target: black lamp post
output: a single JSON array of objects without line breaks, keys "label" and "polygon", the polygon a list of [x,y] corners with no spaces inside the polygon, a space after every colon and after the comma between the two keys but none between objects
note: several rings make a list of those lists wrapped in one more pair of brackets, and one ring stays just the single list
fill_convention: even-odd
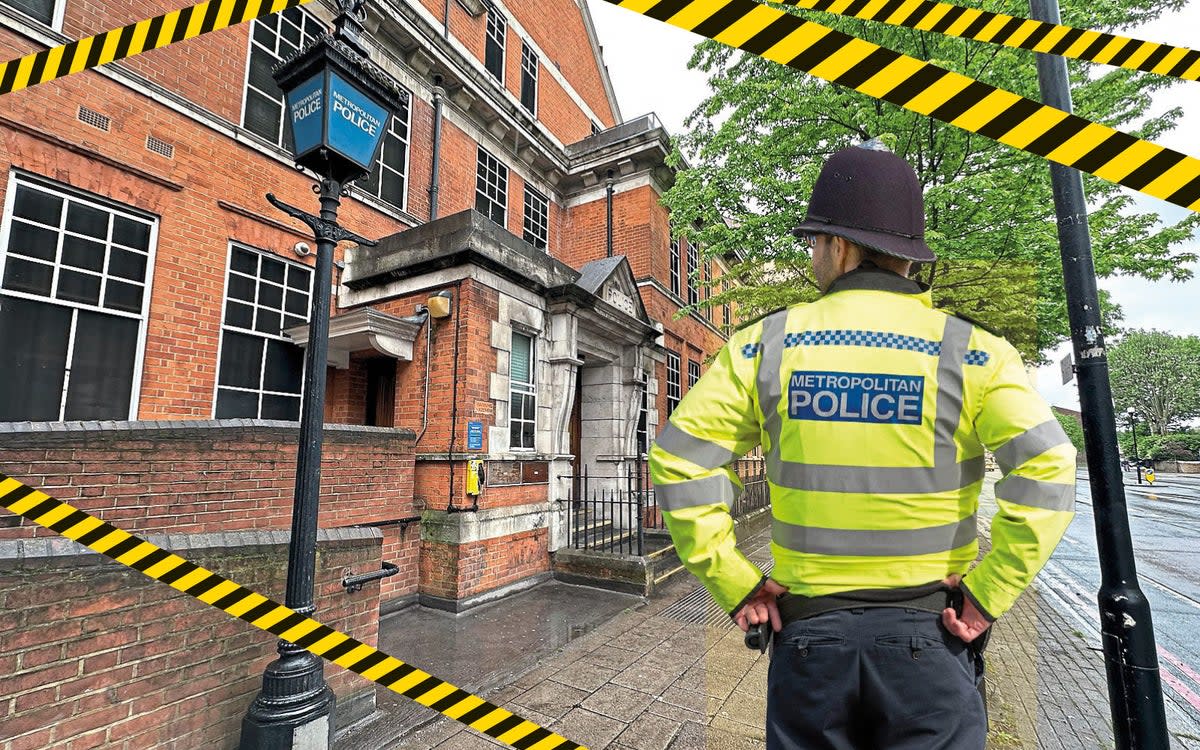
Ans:
[{"label": "black lamp post", "polygon": [[[369,60],[362,40],[363,0],[341,0],[333,34],[326,33],[275,68],[274,78],[286,96],[286,114],[294,135],[296,167],[309,170],[319,176],[320,215],[316,216],[289,205],[268,194],[267,199],[283,212],[306,223],[313,230],[317,246],[313,299],[305,363],[298,452],[285,604],[301,614],[313,614],[313,601],[333,255],[337,241],[350,239],[371,247],[376,244],[342,228],[337,222],[338,205],[347,185],[368,173],[378,154],[389,119],[402,103],[399,92],[385,74]],[[298,750],[302,748],[328,748],[332,743],[335,696],[323,678],[323,661],[294,643],[279,641],[279,658],[266,667],[262,689],[244,716],[240,750]]]},{"label": "black lamp post", "polygon": [[1136,411],[1133,407],[1129,407],[1126,412],[1130,424],[1132,439],[1133,461],[1135,468],[1138,485],[1142,484],[1142,477],[1140,460],[1138,454],[1136,439]]}]

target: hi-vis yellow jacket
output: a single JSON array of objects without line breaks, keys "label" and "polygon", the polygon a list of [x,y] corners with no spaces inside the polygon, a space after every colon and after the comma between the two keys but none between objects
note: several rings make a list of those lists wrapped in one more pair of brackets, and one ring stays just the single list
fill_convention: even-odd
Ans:
[{"label": "hi-vis yellow jacket", "polygon": [[[727,612],[735,613],[766,579],[736,548],[729,507],[740,487],[728,465],[760,444],[765,458],[773,511],[772,549],[775,563],[771,577],[797,595],[816,596],[851,590],[905,588],[965,573],[965,593],[991,620],[1007,611],[1045,563],[1073,517],[1076,452],[1045,401],[1032,388],[1017,351],[1004,340],[962,319],[933,309],[930,294],[912,281],[879,268],[865,267],[842,276],[820,300],[779,311],[735,333],[712,366],[679,404],[649,454],[657,499],[682,560]],[[995,487],[999,508],[991,524],[992,550],[968,573],[978,553],[976,519],[986,448],[992,450],[1005,476]]]}]

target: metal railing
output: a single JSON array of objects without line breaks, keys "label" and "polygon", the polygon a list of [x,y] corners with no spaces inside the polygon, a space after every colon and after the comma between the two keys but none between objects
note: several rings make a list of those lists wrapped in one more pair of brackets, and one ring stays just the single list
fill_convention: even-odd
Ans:
[{"label": "metal railing", "polygon": [[[645,530],[665,530],[665,525],[644,458],[631,457],[614,466],[614,474],[603,476],[588,473],[586,466],[580,474],[561,477],[571,482],[568,517],[568,545],[574,548],[618,554],[643,555],[646,549]],[[732,468],[744,487],[731,508],[731,515],[737,519],[771,505],[763,458],[746,458],[736,461]]]},{"label": "metal railing", "polygon": [[619,554],[642,555],[645,549],[644,538],[643,515],[645,495],[638,491],[634,475],[626,470],[623,475],[603,476],[590,475],[585,466],[581,474],[565,476],[572,484],[568,516],[568,543],[572,548]]}]

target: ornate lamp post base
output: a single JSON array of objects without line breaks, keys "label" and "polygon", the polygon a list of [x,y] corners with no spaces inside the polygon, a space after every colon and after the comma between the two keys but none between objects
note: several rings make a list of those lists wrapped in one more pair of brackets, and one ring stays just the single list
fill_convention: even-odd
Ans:
[{"label": "ornate lamp post base", "polygon": [[333,717],[336,699],[333,692],[324,681],[322,659],[285,642],[280,643],[281,656],[266,667],[262,690],[251,705],[243,721],[239,750],[324,750],[333,745]]}]

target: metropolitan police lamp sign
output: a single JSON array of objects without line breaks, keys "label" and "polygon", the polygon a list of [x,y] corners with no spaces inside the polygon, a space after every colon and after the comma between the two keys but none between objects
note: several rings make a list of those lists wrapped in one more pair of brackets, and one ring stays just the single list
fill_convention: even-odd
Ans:
[{"label": "metropolitan police lamp sign", "polygon": [[324,148],[339,154],[366,171],[370,170],[386,129],[389,111],[335,72],[326,71],[305,81],[287,94],[288,113],[294,136],[297,161],[303,160],[315,151]]},{"label": "metropolitan police lamp sign", "polygon": [[386,74],[366,58],[365,51],[352,40],[321,34],[307,47],[276,67],[274,77],[285,94],[287,121],[294,138],[296,163],[318,174],[342,182],[350,182],[369,172],[377,157],[391,114],[403,103],[399,91]]}]

